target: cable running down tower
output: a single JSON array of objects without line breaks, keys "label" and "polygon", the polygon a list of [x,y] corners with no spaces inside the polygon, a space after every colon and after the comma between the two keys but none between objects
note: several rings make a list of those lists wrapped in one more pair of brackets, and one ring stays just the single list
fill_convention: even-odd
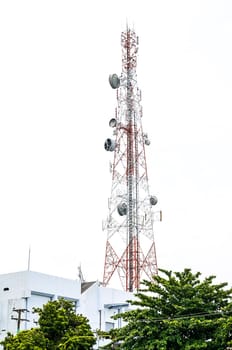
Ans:
[{"label": "cable running down tower", "polygon": [[112,182],[111,195],[108,202],[109,211],[107,219],[102,228],[107,231],[103,285],[107,285],[117,272],[124,290],[132,292],[138,289],[142,279],[152,279],[153,275],[157,274],[157,264],[155,244],[153,230],[153,224],[155,217],[161,220],[161,212],[153,212],[152,207],[157,204],[157,198],[149,193],[145,147],[150,144],[147,134],[143,132],[141,118],[142,118],[141,93],[138,87],[136,71],[138,46],[138,39],[133,29],[127,28],[121,35],[122,59],[122,72],[120,76],[114,74],[110,75],[109,80],[111,87],[117,91],[117,106],[114,118],[109,121],[109,125],[113,130],[113,138],[106,139],[104,146],[106,151],[113,152],[113,163],[111,167],[112,175]]}]

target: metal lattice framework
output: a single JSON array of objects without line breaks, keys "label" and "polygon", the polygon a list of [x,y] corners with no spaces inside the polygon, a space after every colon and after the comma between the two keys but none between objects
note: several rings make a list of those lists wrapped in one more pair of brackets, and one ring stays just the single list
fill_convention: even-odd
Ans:
[{"label": "metal lattice framework", "polygon": [[105,150],[114,152],[114,157],[112,167],[112,182],[111,195],[109,199],[109,213],[103,228],[107,231],[107,236],[103,282],[106,286],[117,271],[122,286],[125,291],[133,291],[138,289],[143,278],[151,279],[153,275],[157,274],[157,263],[153,229],[153,225],[155,214],[152,210],[152,206],[157,203],[156,197],[150,195],[149,190],[146,159],[145,154],[145,147],[150,144],[147,134],[143,133],[141,118],[142,118],[141,93],[137,85],[137,79],[136,70],[137,62],[138,40],[134,30],[128,28],[121,34],[122,58],[122,72],[120,78],[115,74],[111,75],[109,79],[111,87],[117,90],[117,106],[115,118],[111,119],[109,124],[113,129],[114,138],[105,140]]}]

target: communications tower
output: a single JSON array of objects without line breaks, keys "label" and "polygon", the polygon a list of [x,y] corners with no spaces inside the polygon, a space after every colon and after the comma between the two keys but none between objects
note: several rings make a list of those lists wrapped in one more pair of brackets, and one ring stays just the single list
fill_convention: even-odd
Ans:
[{"label": "communications tower", "polygon": [[153,212],[153,206],[157,204],[157,198],[149,193],[149,189],[145,151],[145,147],[150,144],[147,134],[143,132],[142,121],[141,92],[138,87],[136,71],[138,46],[138,38],[133,29],[127,28],[121,35],[122,59],[122,72],[120,76],[113,74],[108,77],[111,87],[117,91],[117,106],[114,118],[110,119],[109,125],[113,130],[113,138],[107,138],[104,145],[105,150],[113,153],[113,162],[111,166],[112,180],[111,196],[108,201],[108,216],[102,228],[107,231],[103,285],[107,285],[117,273],[124,290],[132,292],[138,289],[142,279],[150,279],[157,274],[157,264],[155,244],[153,230],[153,223],[155,218],[161,219],[161,212]]}]

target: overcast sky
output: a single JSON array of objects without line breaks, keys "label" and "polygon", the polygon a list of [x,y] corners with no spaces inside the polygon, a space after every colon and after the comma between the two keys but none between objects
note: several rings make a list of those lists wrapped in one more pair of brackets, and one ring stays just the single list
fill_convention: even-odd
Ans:
[{"label": "overcast sky", "polygon": [[127,23],[133,25],[139,38],[138,70],[138,84],[142,92],[143,118],[143,129],[148,132],[151,144],[146,150],[150,191],[159,198],[159,207],[163,212],[163,223],[155,223],[154,230],[159,267],[178,271],[189,267],[206,275],[215,274],[220,281],[226,281],[232,284],[231,261],[232,227],[232,136],[232,2],[228,0],[106,1],[62,1],[40,0],[20,1],[2,0],[0,4],[0,231],[1,237],[0,274],[27,269],[29,245],[31,249],[30,269],[69,278],[77,279],[77,268],[80,263],[86,280],[102,279],[106,239],[106,235],[102,230],[102,222],[107,216],[107,202],[110,195],[111,181],[109,170],[109,155],[104,149],[104,140],[112,134],[107,122],[114,116],[116,97],[108,82],[109,73],[121,73],[121,55],[120,36]]}]

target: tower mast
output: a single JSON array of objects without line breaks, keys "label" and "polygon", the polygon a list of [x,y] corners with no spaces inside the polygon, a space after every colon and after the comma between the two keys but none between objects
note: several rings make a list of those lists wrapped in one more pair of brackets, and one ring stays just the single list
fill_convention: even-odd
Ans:
[{"label": "tower mast", "polygon": [[122,59],[122,72],[120,78],[116,74],[110,75],[109,80],[111,87],[117,91],[117,105],[115,117],[110,120],[109,126],[113,128],[113,139],[109,138],[105,141],[105,150],[114,152],[114,157],[112,169],[112,181],[111,196],[109,200],[109,213],[104,228],[107,232],[107,236],[103,282],[106,286],[117,272],[124,290],[131,292],[139,288],[141,279],[150,278],[157,273],[157,264],[153,228],[154,214],[151,207],[157,203],[157,198],[149,193],[148,179],[145,152],[145,146],[150,144],[147,134],[143,133],[141,118],[142,117],[141,92],[137,85],[137,76],[136,71],[137,63],[138,39],[133,29],[127,28],[121,35]]}]

